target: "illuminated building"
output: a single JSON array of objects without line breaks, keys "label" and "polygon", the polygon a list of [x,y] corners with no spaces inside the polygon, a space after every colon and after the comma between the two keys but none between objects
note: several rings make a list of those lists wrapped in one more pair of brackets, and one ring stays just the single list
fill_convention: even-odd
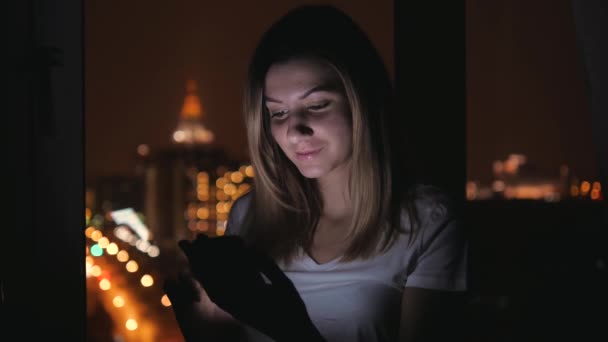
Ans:
[{"label": "illuminated building", "polygon": [[176,128],[171,137],[172,145],[167,148],[154,150],[144,145],[138,147],[140,167],[145,189],[144,211],[147,225],[159,243],[174,244],[176,240],[192,238],[196,233],[203,232],[210,235],[222,234],[232,201],[249,189],[252,182],[252,172],[248,172],[247,163],[228,156],[223,149],[214,143],[214,134],[204,126],[202,108],[194,81],[188,81],[186,94]]},{"label": "illuminated building", "polygon": [[475,181],[468,181],[466,187],[467,200],[511,199],[522,200],[541,200],[551,202],[555,202],[567,199],[581,199],[602,200],[603,196],[600,183],[596,181],[580,180],[570,172],[570,168],[566,165],[562,165],[559,170],[559,174],[551,175],[540,174],[528,161],[527,156],[520,154],[511,154],[504,160],[497,160],[492,163],[493,181],[488,186]]},{"label": "illuminated building", "polygon": [[197,86],[195,81],[189,80],[186,87],[187,91],[176,130],[172,133],[172,139],[174,143],[187,145],[200,144],[204,145],[212,143],[214,139],[213,133],[209,130],[205,128],[202,122],[203,113],[200,100],[197,94]]}]

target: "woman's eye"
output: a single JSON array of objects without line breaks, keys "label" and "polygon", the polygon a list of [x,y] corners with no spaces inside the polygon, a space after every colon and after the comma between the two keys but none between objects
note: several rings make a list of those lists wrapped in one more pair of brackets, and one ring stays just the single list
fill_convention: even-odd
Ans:
[{"label": "woman's eye", "polygon": [[287,114],[287,110],[278,110],[280,111],[275,111],[270,113],[271,118],[279,118]]},{"label": "woman's eye", "polygon": [[307,107],[309,108],[307,109],[315,111],[317,110],[321,110],[325,108],[329,105],[329,101],[328,101],[317,104],[315,104]]}]

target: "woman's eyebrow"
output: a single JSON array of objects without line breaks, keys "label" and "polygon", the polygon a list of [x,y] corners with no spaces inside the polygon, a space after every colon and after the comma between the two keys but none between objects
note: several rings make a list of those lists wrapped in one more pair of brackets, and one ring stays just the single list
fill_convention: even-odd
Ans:
[{"label": "woman's eyebrow", "polygon": [[303,99],[310,95],[311,94],[317,92],[326,91],[330,92],[336,90],[336,88],[333,84],[325,83],[320,85],[316,86],[305,92],[299,98],[299,99]]},{"label": "woman's eyebrow", "polygon": [[[310,95],[311,94],[316,92],[327,91],[329,92],[338,90],[336,86],[330,83],[325,83],[318,85],[304,92],[299,98],[299,99],[303,99]],[[272,97],[264,96],[264,101],[267,102],[282,103],[281,101],[273,98]]]}]

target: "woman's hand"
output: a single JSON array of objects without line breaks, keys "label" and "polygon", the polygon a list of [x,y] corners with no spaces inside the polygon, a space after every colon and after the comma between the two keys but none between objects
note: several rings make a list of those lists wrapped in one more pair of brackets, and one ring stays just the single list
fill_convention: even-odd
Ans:
[{"label": "woman's hand", "polygon": [[208,340],[217,341],[243,341],[243,333],[242,326],[229,314],[220,309],[216,304],[211,301],[206,292],[192,275],[187,272],[181,272],[176,275],[171,276],[166,279],[164,283],[164,290],[171,302],[173,311],[181,332],[186,341],[204,341]]},{"label": "woman's hand", "polygon": [[246,246],[241,238],[234,236],[211,238],[201,234],[193,242],[181,240],[179,244],[189,261],[192,274],[200,282],[212,301],[239,321],[255,328],[278,341],[324,341],[310,320],[304,303],[292,283],[271,258]]}]

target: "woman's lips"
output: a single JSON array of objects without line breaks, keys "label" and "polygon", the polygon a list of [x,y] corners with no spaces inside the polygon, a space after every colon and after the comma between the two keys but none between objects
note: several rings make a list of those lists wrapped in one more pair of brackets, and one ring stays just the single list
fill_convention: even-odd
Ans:
[{"label": "woman's lips", "polygon": [[322,149],[321,147],[321,149],[309,151],[305,151],[304,153],[296,152],[296,158],[300,160],[310,160],[314,158]]}]

